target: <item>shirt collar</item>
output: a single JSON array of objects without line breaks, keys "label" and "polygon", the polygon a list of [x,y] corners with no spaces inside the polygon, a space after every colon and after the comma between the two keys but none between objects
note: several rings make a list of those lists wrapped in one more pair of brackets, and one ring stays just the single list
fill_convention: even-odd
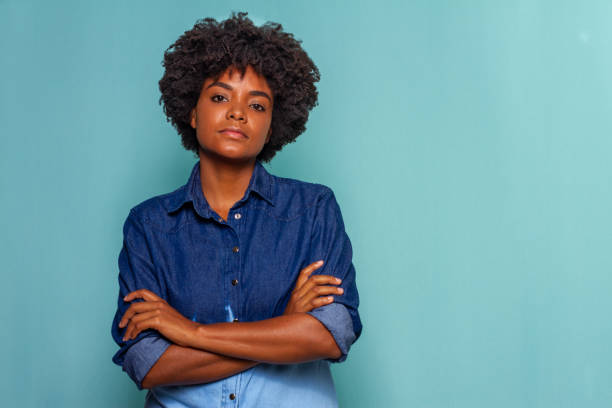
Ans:
[{"label": "shirt collar", "polygon": [[[202,192],[200,175],[199,160],[193,167],[189,178],[186,184],[178,190],[171,198],[168,208],[168,213],[174,212],[180,208],[187,202],[192,202],[195,209],[202,218],[212,218],[213,214]],[[252,192],[256,193],[272,205],[274,205],[274,198],[272,192],[272,186],[273,178],[258,160],[257,160],[248,186],[243,197],[237,204],[246,201]]]}]

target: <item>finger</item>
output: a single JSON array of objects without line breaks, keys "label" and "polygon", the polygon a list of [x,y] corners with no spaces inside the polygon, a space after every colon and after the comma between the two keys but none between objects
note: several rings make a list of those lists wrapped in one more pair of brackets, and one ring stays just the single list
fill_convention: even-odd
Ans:
[{"label": "finger", "polygon": [[160,301],[164,300],[162,299],[154,293],[146,289],[141,289],[134,291],[125,296],[123,300],[127,302],[131,301],[137,298],[141,298],[147,301]]},{"label": "finger", "polygon": [[159,309],[162,304],[161,302],[149,301],[144,302],[140,302],[132,304],[127,310],[122,317],[120,321],[118,326],[121,328],[127,325],[128,321],[132,319],[135,314],[140,313],[146,312],[152,310]]},{"label": "finger", "polygon": [[333,286],[317,286],[313,288],[299,300],[303,302],[309,303],[316,298],[327,295],[342,295],[344,291],[340,288]]},{"label": "finger", "polygon": [[330,275],[312,275],[309,280],[313,281],[317,285],[328,283],[335,284],[339,284],[343,281],[342,280],[334,276]]},{"label": "finger", "polygon": [[138,333],[143,330],[147,328],[151,328],[152,324],[156,324],[160,321],[158,319],[159,313],[156,311],[152,311],[148,312],[139,314],[132,319],[131,319],[129,324],[124,335],[124,340],[126,340],[137,337]]},{"label": "finger", "polygon": [[150,312],[141,313],[131,319],[129,324],[125,332],[123,339],[125,341],[136,337],[140,331],[144,330],[144,325],[147,320],[155,318],[159,315],[158,311],[148,311]]},{"label": "finger", "polygon": [[136,338],[140,333],[142,331],[148,329],[157,329],[159,326],[159,317],[156,315],[154,315],[145,320],[142,321],[136,324],[134,329],[131,334],[132,338]]},{"label": "finger", "polygon": [[333,302],[334,298],[333,296],[322,296],[308,301],[308,302],[301,300],[298,307],[301,312],[308,312],[316,308]]},{"label": "finger", "polygon": [[319,260],[309,265],[301,270],[299,276],[298,281],[295,288],[299,289],[308,279],[311,273],[322,266],[324,262],[323,260]]},{"label": "finger", "polygon": [[315,275],[310,277],[306,283],[297,291],[295,295],[297,299],[301,298],[309,292],[314,287],[319,285],[332,284],[339,285],[342,281],[334,276],[328,275]]},{"label": "finger", "polygon": [[323,296],[312,300],[310,303],[313,309],[324,305],[332,303],[334,301],[334,297],[332,296]]},{"label": "finger", "polygon": [[312,263],[306,267],[301,270],[295,287],[294,290],[299,290],[302,286],[308,279],[311,273],[322,266],[324,262],[323,260],[319,260],[319,261]]},{"label": "finger", "polygon": [[127,324],[135,314],[143,312],[149,310],[151,306],[150,302],[139,302],[131,305],[126,311],[122,317],[118,325],[121,328],[127,325]]}]

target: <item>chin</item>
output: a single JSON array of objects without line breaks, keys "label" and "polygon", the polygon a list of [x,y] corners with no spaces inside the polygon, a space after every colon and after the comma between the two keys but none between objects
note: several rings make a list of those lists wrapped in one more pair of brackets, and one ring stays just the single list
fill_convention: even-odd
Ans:
[{"label": "chin", "polygon": [[208,150],[200,149],[200,154],[203,154],[207,156],[215,157],[222,160],[237,162],[247,162],[255,160],[259,153],[254,153],[246,152],[241,149],[230,149]]}]

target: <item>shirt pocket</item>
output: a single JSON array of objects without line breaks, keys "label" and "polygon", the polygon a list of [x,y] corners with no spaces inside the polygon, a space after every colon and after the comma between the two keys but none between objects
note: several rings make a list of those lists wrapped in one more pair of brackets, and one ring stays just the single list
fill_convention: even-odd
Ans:
[{"label": "shirt pocket", "polygon": [[270,216],[268,212],[264,212],[263,217],[265,221],[259,223],[251,228],[247,243],[247,256],[245,264],[243,281],[248,289],[243,293],[245,315],[251,320],[258,320],[282,315],[293,290],[301,268],[316,260],[308,261],[306,257],[310,249],[310,235],[309,226],[303,217],[294,217],[288,220]]},{"label": "shirt pocket", "polygon": [[184,316],[194,321],[207,324],[225,321],[223,274],[225,262],[222,250],[222,243],[215,239],[215,232],[212,226],[205,227],[200,223],[191,223],[164,235],[162,270],[161,274],[166,282],[168,303]]}]

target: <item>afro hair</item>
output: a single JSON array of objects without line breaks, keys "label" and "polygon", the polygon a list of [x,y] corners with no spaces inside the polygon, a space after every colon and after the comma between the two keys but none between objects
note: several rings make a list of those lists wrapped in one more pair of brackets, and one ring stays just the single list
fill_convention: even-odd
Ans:
[{"label": "afro hair", "polygon": [[190,113],[197,103],[204,81],[209,78],[218,79],[229,67],[234,67],[243,75],[248,65],[265,78],[274,96],[270,139],[256,158],[267,163],[285,145],[293,141],[305,131],[310,110],[317,105],[318,93],[315,84],[321,78],[318,69],[292,34],[284,32],[281,24],[268,22],[259,27],[254,25],[245,12],[233,13],[231,17],[220,22],[210,18],[198,20],[192,29],[186,32],[164,52],[163,64],[165,71],[159,82],[161,96],[159,101],[169,122],[175,127],[181,137],[183,146],[197,155],[199,148],[196,132],[190,125]]}]

